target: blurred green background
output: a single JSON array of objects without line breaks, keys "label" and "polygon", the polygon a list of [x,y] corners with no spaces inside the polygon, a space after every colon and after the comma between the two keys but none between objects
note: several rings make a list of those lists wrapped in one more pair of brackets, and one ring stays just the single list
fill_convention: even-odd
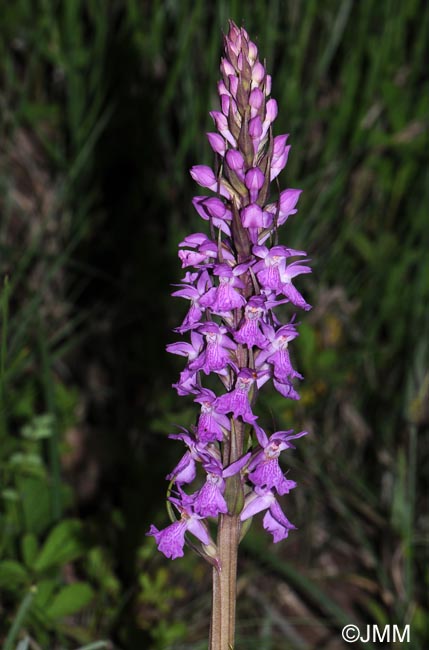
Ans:
[{"label": "blurred green background", "polygon": [[[413,650],[429,648],[428,579],[428,358],[429,240],[428,207],[428,5],[419,0],[269,0],[204,2],[200,0],[0,0],[0,637],[4,650],[201,650],[207,647],[211,577],[209,568],[188,551],[184,560],[167,561],[145,534],[151,522],[166,526],[165,477],[183,450],[167,438],[177,424],[190,425],[195,417],[194,405],[171,389],[182,364],[164,352],[187,307],[168,295],[182,274],[176,254],[178,241],[202,226],[190,203],[196,189],[188,173],[189,166],[213,161],[204,133],[213,128],[208,112],[217,106],[216,88],[222,39],[229,17],[246,27],[273,75],[273,94],[280,106],[274,133],[290,133],[292,152],[280,186],[304,188],[297,215],[284,226],[280,242],[309,251],[315,273],[299,285],[314,309],[301,317],[301,336],[294,344],[295,364],[305,377],[298,404],[266,392],[259,410],[267,425],[311,431],[283,461],[299,488],[282,501],[287,515],[299,529],[285,542],[275,546],[257,523],[243,542],[240,559],[237,650],[342,650],[341,627],[347,623],[410,626]],[[399,642],[376,646],[401,648]]]}]

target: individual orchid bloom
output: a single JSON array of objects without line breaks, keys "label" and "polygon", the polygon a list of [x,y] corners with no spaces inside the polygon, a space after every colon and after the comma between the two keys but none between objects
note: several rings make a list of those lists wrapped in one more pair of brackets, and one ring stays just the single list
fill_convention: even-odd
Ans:
[{"label": "individual orchid bloom", "polygon": [[[196,281],[197,283],[199,276],[200,278],[201,272],[199,271],[186,271],[184,276],[185,277],[181,278],[181,283],[182,283],[187,286],[187,285],[191,284],[192,286]],[[181,286],[179,285],[174,285],[174,284],[171,286]]]},{"label": "individual orchid bloom", "polygon": [[163,553],[167,558],[174,559],[184,556],[185,532],[191,532],[202,544],[207,545],[213,543],[209,534],[207,526],[201,521],[202,517],[192,507],[192,500],[188,498],[184,501],[183,496],[181,500],[170,497],[170,501],[174,504],[179,511],[181,516],[180,519],[174,522],[162,530],[159,530],[152,524],[147,535],[154,537],[159,551]]},{"label": "individual orchid bloom", "polygon": [[190,308],[185,318],[180,327],[176,328],[175,331],[179,333],[183,333],[194,327],[200,321],[204,307],[200,306],[199,302],[201,297],[205,294],[212,285],[211,278],[207,271],[203,271],[199,274],[192,274],[198,277],[194,279],[192,284],[180,284],[175,286],[181,287],[172,293],[172,297],[181,297],[190,300],[191,304]]},{"label": "individual orchid bloom", "polygon": [[205,470],[207,474],[205,484],[194,494],[190,496],[193,498],[193,507],[194,511],[204,517],[214,517],[221,513],[226,514],[228,509],[224,496],[225,488],[225,479],[233,476],[242,470],[247,463],[251,454],[248,453],[224,469],[221,462],[212,459],[207,463],[203,464]]},{"label": "individual orchid bloom", "polygon": [[[282,191],[278,202],[272,203],[265,206],[265,212],[269,214],[272,220],[273,225],[277,228],[285,223],[290,215],[297,214],[297,210],[295,207],[302,191],[295,189],[287,189]],[[258,238],[258,243],[263,244],[271,235],[271,230],[265,230]],[[280,168],[282,163],[278,163],[275,172],[281,172]],[[290,147],[288,147],[284,155],[287,157]]]},{"label": "individual orchid bloom", "polygon": [[166,477],[167,480],[173,480],[180,484],[191,483],[195,479],[196,475],[196,464],[195,459],[191,451],[187,451],[182,457],[171,473],[169,473]]},{"label": "individual orchid bloom", "polygon": [[288,218],[290,216],[296,213],[297,211],[295,207],[302,192],[302,190],[292,189],[287,189],[282,191],[280,195],[278,216],[276,222],[278,227],[284,224]]},{"label": "individual orchid bloom", "polygon": [[202,187],[210,189],[215,192],[219,192],[223,196],[229,199],[231,196],[227,188],[227,184],[224,180],[216,178],[215,174],[211,168],[205,165],[195,165],[190,171],[192,178]]},{"label": "individual orchid bloom", "polygon": [[[217,86],[219,97],[224,94],[229,95],[227,96],[232,96],[229,87],[229,76],[228,79],[228,87],[223,79],[221,79],[217,82]],[[233,76],[235,75],[230,75]]]},{"label": "individual orchid bloom", "polygon": [[275,221],[276,227],[283,225],[287,221],[288,217],[297,213],[296,205],[303,190],[291,189],[286,189],[280,193],[280,196],[278,202],[272,203],[266,206],[265,210],[270,213]]},{"label": "individual orchid bloom", "polygon": [[169,435],[170,439],[180,440],[185,443],[188,449],[178,463],[171,473],[166,476],[166,480],[174,481],[179,485],[190,483],[196,478],[196,463],[208,462],[213,455],[213,448],[209,448],[206,444],[195,440],[185,428],[182,433]]},{"label": "individual orchid bloom", "polygon": [[259,87],[255,87],[250,93],[249,97],[250,113],[250,117],[253,118],[257,115],[260,115],[264,108],[265,97],[263,92]]},{"label": "individual orchid bloom", "polygon": [[272,534],[275,543],[287,538],[290,530],[295,529],[295,526],[289,522],[279,505],[274,494],[271,490],[256,487],[255,490],[246,497],[245,504],[240,516],[241,522],[267,509],[263,519],[263,527]]},{"label": "individual orchid bloom", "polygon": [[227,144],[225,139],[219,133],[208,132],[206,134],[211,147],[212,147],[213,151],[223,157],[225,154],[227,148]]},{"label": "individual orchid bloom", "polygon": [[265,246],[257,245],[252,248],[254,256],[261,258],[253,267],[253,271],[256,272],[257,278],[262,287],[273,291],[279,293],[282,287],[282,280],[280,275],[281,267],[287,257],[304,256],[307,254],[303,251],[299,251],[282,246],[273,246],[270,250]]},{"label": "individual orchid bloom", "polygon": [[300,400],[300,395],[296,390],[291,382],[287,380],[283,381],[280,381],[273,377],[273,384],[276,390],[284,397],[295,400]]},{"label": "individual orchid bloom", "polygon": [[226,415],[219,412],[216,407],[217,395],[211,390],[203,387],[199,392],[194,401],[201,404],[201,413],[199,417],[196,429],[198,439],[202,442],[207,442],[222,441],[224,436],[224,431],[230,431],[230,420]]},{"label": "individual orchid bloom", "polygon": [[[265,181],[265,176],[261,170],[257,167],[253,167],[247,171],[245,177],[245,183],[247,190],[248,188],[251,203],[255,203],[257,200],[259,192],[263,186]],[[267,225],[262,227],[268,227]]]},{"label": "individual orchid bloom", "polygon": [[[187,357],[189,364],[198,359],[200,356],[204,347],[204,337],[195,330],[191,332],[191,343],[182,341],[166,345],[167,352]],[[191,370],[188,364],[180,374],[179,381],[172,386],[177,390],[178,394],[183,396],[191,394],[197,391],[198,387],[198,378],[196,370]]]},{"label": "individual orchid bloom", "polygon": [[193,198],[193,205],[200,216],[207,221],[212,220],[213,225],[218,228],[228,236],[232,235],[228,222],[232,221],[232,214],[230,209],[226,207],[223,201],[215,197],[198,196]]},{"label": "individual orchid bloom", "polygon": [[288,134],[284,135],[276,136],[273,141],[273,154],[271,159],[270,168],[270,181],[273,181],[279,174],[283,170],[287,163],[288,156],[290,149],[290,145],[286,145]]},{"label": "individual orchid bloom", "polygon": [[249,229],[249,236],[252,244],[258,244],[260,232],[271,227],[273,223],[273,216],[267,210],[263,210],[257,203],[252,203],[241,210],[241,220],[244,227]]},{"label": "individual orchid bloom", "polygon": [[281,287],[279,291],[288,298],[291,303],[298,307],[307,311],[311,309],[311,305],[307,303],[301,294],[292,283],[292,279],[302,274],[311,273],[311,269],[308,265],[301,264],[298,260],[287,265],[284,260],[279,266],[279,274]]},{"label": "individual orchid bloom", "polygon": [[265,107],[265,118],[262,124],[262,129],[261,140],[265,139],[265,138],[270,127],[277,117],[278,113],[278,105],[275,99],[271,98],[266,102]]},{"label": "individual orchid bloom", "polygon": [[253,456],[248,466],[249,478],[252,483],[260,488],[275,489],[279,495],[283,495],[287,493],[296,486],[295,482],[285,478],[278,461],[281,452],[294,446],[288,441],[304,436],[308,433],[303,431],[294,435],[292,430],[275,432],[268,438],[264,430],[255,423],[255,432],[262,449]]},{"label": "individual orchid bloom", "polygon": [[286,517],[277,501],[274,501],[265,514],[263,518],[263,528],[272,534],[274,543],[277,543],[287,538],[290,530],[295,530],[296,528]]},{"label": "individual orchid bloom", "polygon": [[226,514],[228,511],[228,507],[223,495],[225,487],[225,482],[221,475],[218,475],[207,471],[206,480],[204,484],[194,496],[194,511],[203,517],[215,517],[221,513]]},{"label": "individual orchid bloom", "polygon": [[167,351],[174,354],[187,357],[189,361],[193,361],[198,358],[201,353],[203,349],[204,343],[204,339],[202,335],[194,330],[191,333],[191,344],[184,341],[168,344],[166,347]]},{"label": "individual orchid bloom", "polygon": [[239,82],[238,77],[234,75],[230,75],[228,78],[229,91],[231,95],[232,96],[236,96],[238,88]]},{"label": "individual orchid bloom", "polygon": [[256,373],[247,368],[243,368],[237,375],[236,385],[234,389],[218,398],[217,407],[218,411],[222,413],[232,413],[234,418],[242,417],[244,422],[253,423],[258,418],[252,412],[249,400],[249,393],[256,380]]},{"label": "individual orchid bloom", "polygon": [[[196,248],[196,250],[180,250],[178,255],[182,262],[182,268],[189,266],[210,268],[212,265],[212,261],[217,259],[219,252],[218,244],[213,241],[206,235],[202,233],[195,233],[186,237],[179,245],[179,247],[189,246],[191,248]],[[229,246],[224,242],[221,247],[222,257],[225,262],[235,263],[235,258]]]},{"label": "individual orchid bloom", "polygon": [[211,309],[214,314],[224,314],[230,312],[235,309],[243,307],[247,302],[241,293],[237,289],[243,289],[245,286],[238,276],[242,273],[242,269],[241,265],[237,266],[233,269],[226,264],[217,264],[213,270],[213,274],[219,277],[219,286],[211,288],[200,301],[202,305]]},{"label": "individual orchid bloom", "polygon": [[262,318],[266,312],[265,305],[265,300],[264,296],[252,296],[249,300],[246,306],[242,323],[234,336],[236,342],[244,344],[249,348],[255,346],[262,348],[266,346],[267,340],[265,336],[261,331],[260,327]]},{"label": "individual orchid bloom", "polygon": [[264,449],[269,446],[271,442],[275,441],[281,447],[280,451],[288,449],[295,449],[295,446],[289,441],[308,435],[308,431],[302,431],[294,435],[293,430],[281,431],[274,432],[269,438],[263,428],[257,424],[254,424],[254,429],[258,442],[261,448]]},{"label": "individual orchid bloom", "polygon": [[198,332],[204,335],[206,346],[198,357],[189,364],[189,369],[194,371],[201,370],[207,375],[212,371],[223,375],[227,374],[226,365],[235,365],[231,357],[231,352],[236,350],[237,345],[227,334],[227,330],[225,326],[220,326],[216,323],[212,322],[208,322],[198,327]]},{"label": "individual orchid bloom", "polygon": [[226,94],[223,94],[219,96],[221,107],[222,113],[227,117],[232,114],[237,124],[241,124],[241,117],[238,111],[237,104],[235,100],[230,93]]},{"label": "individual orchid bloom", "polygon": [[186,368],[180,372],[179,379],[176,383],[172,384],[172,387],[175,388],[179,396],[184,396],[192,394],[198,392],[200,384],[199,383],[198,371],[190,371],[188,367],[184,367]]},{"label": "individual orchid bloom", "polygon": [[228,142],[228,143],[234,147],[236,147],[237,143],[229,128],[227,117],[221,112],[217,111],[212,111],[209,113],[212,118],[219,132]]},{"label": "individual orchid bloom", "polygon": [[263,324],[262,328],[267,342],[263,351],[258,355],[257,362],[258,367],[266,361],[273,365],[275,379],[279,381],[289,381],[289,378],[304,378],[292,366],[288,349],[288,343],[297,337],[298,333],[292,322],[276,329],[268,324]]},{"label": "individual orchid bloom", "polygon": [[212,460],[205,464],[204,468],[206,472],[206,481],[202,487],[193,495],[193,504],[194,510],[204,517],[214,517],[221,513],[225,514],[229,511],[224,497],[225,485],[222,462]]},{"label": "individual orchid bloom", "polygon": [[[278,113],[278,107],[275,99],[270,99],[265,103],[264,119],[262,120],[260,115],[256,115],[249,120],[249,134],[253,141],[253,147],[256,155],[264,146],[267,138],[267,133],[270,127],[276,118]],[[258,78],[259,68],[256,74],[255,80]]]},{"label": "individual orchid bloom", "polygon": [[244,173],[245,161],[242,154],[239,151],[230,149],[227,152],[225,156],[225,162],[229,169],[235,173],[238,179],[242,182],[244,181]]},{"label": "individual orchid bloom", "polygon": [[261,117],[257,115],[249,120],[248,131],[250,137],[252,141],[253,149],[255,158],[259,149],[262,140],[263,130],[263,123]]},{"label": "individual orchid bloom", "polygon": [[204,233],[195,233],[188,236],[179,244],[179,247],[189,246],[190,248],[194,248],[197,250],[191,250],[187,249],[179,251],[178,256],[182,263],[182,268],[185,268],[189,266],[199,267],[201,265],[207,264],[216,259],[218,254],[218,248],[215,242],[211,241]]},{"label": "individual orchid bloom", "polygon": [[[220,66],[220,70],[222,74],[224,77],[228,77],[235,74],[235,69],[233,65],[229,62],[227,58],[221,57]],[[221,97],[222,93],[219,89],[219,93]]]}]

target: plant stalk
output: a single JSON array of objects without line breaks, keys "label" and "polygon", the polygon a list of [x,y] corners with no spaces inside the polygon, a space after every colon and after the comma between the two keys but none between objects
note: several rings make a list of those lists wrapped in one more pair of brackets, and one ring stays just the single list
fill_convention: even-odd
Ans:
[{"label": "plant stalk", "polygon": [[220,521],[217,540],[219,557],[219,568],[213,568],[213,575],[212,614],[210,632],[209,650],[233,650],[235,638],[236,594],[237,570],[237,559],[240,531],[240,522],[239,515],[230,515],[226,514],[220,516]]},{"label": "plant stalk", "polygon": [[[229,514],[220,514],[217,541],[219,565],[213,569],[212,613],[210,631],[209,650],[233,650],[235,641],[236,599],[237,567],[237,559],[241,528],[240,514],[243,504],[243,489],[239,477],[235,475],[227,480],[225,494],[229,509]],[[231,418],[231,437],[224,442],[223,459],[225,466],[236,461],[242,455],[244,435],[244,423],[238,420]]]}]

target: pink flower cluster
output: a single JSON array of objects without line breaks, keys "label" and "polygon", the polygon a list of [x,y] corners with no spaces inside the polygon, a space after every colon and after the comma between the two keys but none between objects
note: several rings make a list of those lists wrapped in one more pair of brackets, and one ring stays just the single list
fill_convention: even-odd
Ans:
[{"label": "pink flower cluster", "polygon": [[[264,510],[263,524],[277,542],[285,538],[294,527],[285,516],[276,497],[286,494],[297,484],[285,477],[279,464],[280,453],[292,447],[291,441],[307,432],[277,431],[269,437],[259,424],[254,405],[258,390],[270,380],[281,395],[292,400],[300,399],[293,381],[303,377],[292,367],[288,344],[298,336],[294,312],[287,324],[282,324],[274,311],[279,305],[288,304],[295,309],[309,310],[310,306],[295,285],[296,277],[310,272],[305,252],[276,244],[277,229],[295,212],[300,190],[286,189],[274,200],[270,199],[270,184],[286,165],[290,148],[286,135],[272,136],[272,125],[277,115],[277,102],[270,97],[271,78],[258,58],[258,50],[244,29],[231,22],[225,41],[225,55],[221,62],[222,78],[218,85],[221,110],[211,112],[217,132],[206,134],[216,157],[216,171],[204,165],[193,166],[191,176],[199,185],[212,191],[215,196],[198,196],[192,201],[197,213],[209,226],[209,235],[201,232],[189,235],[180,243],[179,257],[186,274],[172,295],[189,300],[189,310],[177,332],[190,338],[167,346],[168,352],[186,357],[186,365],[174,387],[180,395],[192,395],[200,410],[195,426],[169,437],[183,441],[188,449],[167,479],[172,483],[175,496],[168,497],[180,516],[162,531],[152,525],[149,534],[155,537],[160,551],[173,559],[183,555],[186,531],[198,538],[210,559],[215,557],[215,545],[211,538],[207,519],[230,514],[239,514],[241,522]],[[238,483],[244,498],[240,511],[233,513],[226,495],[227,481]],[[217,375],[221,394],[203,385],[207,375]],[[190,494],[184,488],[198,479],[200,487]],[[245,432],[250,446],[237,431]]]}]

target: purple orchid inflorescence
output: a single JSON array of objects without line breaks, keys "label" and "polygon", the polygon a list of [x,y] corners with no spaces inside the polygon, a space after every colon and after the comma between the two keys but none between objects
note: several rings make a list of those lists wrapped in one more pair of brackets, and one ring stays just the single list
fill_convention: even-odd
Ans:
[{"label": "purple orchid inflorescence", "polygon": [[[211,536],[212,522],[221,515],[236,515],[241,523],[264,510],[263,527],[272,534],[274,543],[284,539],[294,527],[285,516],[276,497],[286,494],[297,484],[285,477],[279,463],[280,453],[292,447],[291,440],[303,436],[307,432],[278,431],[269,436],[260,426],[254,406],[258,390],[271,379],[276,390],[284,397],[297,400],[299,396],[293,382],[303,377],[292,366],[288,346],[298,335],[295,312],[286,324],[280,322],[275,310],[281,304],[305,310],[311,309],[295,285],[296,277],[312,272],[302,251],[277,244],[277,230],[294,214],[301,190],[272,191],[277,200],[270,199],[270,184],[286,165],[290,149],[286,135],[272,136],[272,125],[277,115],[277,101],[270,98],[271,78],[258,58],[258,51],[245,30],[230,22],[221,69],[222,78],[218,85],[221,110],[210,113],[218,132],[206,134],[217,159],[214,170],[204,165],[194,166],[189,173],[199,185],[212,191],[215,195],[194,197],[193,204],[198,214],[209,226],[209,234],[200,232],[189,235],[179,245],[179,257],[186,274],[172,295],[190,300],[190,308],[183,322],[175,331],[188,337],[189,342],[177,342],[166,346],[169,352],[186,357],[186,365],[174,387],[180,395],[192,395],[200,410],[195,426],[169,437],[183,441],[188,449],[167,478],[170,482],[168,501],[173,523],[161,531],[153,525],[148,534],[155,537],[159,550],[172,559],[182,556],[187,531],[200,542],[199,552],[216,565],[216,546]],[[213,374],[220,389],[216,391],[202,385]],[[198,481],[198,487],[192,493],[189,484]]]}]

